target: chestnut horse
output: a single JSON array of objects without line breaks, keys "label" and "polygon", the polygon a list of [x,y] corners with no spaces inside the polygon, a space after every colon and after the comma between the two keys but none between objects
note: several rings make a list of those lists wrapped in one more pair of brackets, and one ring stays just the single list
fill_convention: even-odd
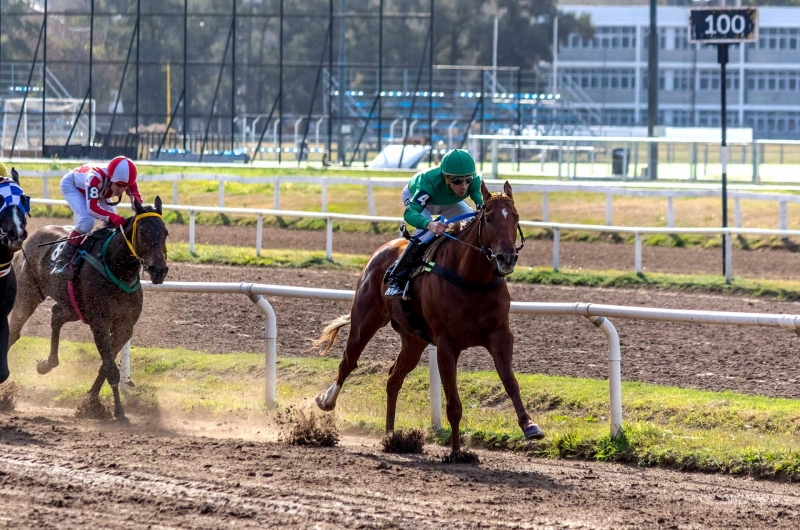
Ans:
[{"label": "chestnut horse", "polygon": [[20,250],[24,241],[27,237],[26,222],[26,215],[29,210],[29,198],[24,194],[19,186],[19,176],[16,170],[11,168],[12,180],[7,180],[0,177],[0,184],[4,189],[4,193],[0,193],[0,383],[6,382],[10,374],[7,361],[7,354],[9,346],[9,333],[8,316],[14,307],[17,291],[17,281],[12,265],[12,260],[14,253]]},{"label": "chestnut horse", "polygon": [[458,241],[446,240],[435,255],[436,270],[419,275],[410,287],[411,301],[384,297],[385,286],[383,280],[386,269],[394,263],[404,248],[405,240],[394,240],[382,246],[373,254],[361,273],[350,313],[335,320],[325,329],[314,345],[323,346],[323,354],[330,350],[341,328],[350,322],[349,334],[336,381],[327,391],[316,398],[317,405],[326,412],[334,409],[343,384],[354,368],[363,350],[378,330],[390,322],[401,337],[401,350],[389,373],[387,388],[386,432],[393,432],[397,397],[405,378],[417,365],[428,343],[436,344],[438,351],[438,365],[446,398],[446,414],[452,430],[451,448],[454,454],[460,451],[459,423],[463,412],[457,388],[457,362],[462,350],[476,346],[485,347],[492,356],[497,372],[514,406],[519,424],[527,439],[541,439],[545,434],[531,419],[524,407],[512,366],[514,338],[509,325],[510,297],[504,277],[513,272],[521,247],[515,248],[519,217],[514,204],[511,186],[506,181],[503,194],[491,194],[483,183],[481,188],[484,204],[476,219],[457,228],[454,234]]},{"label": "chestnut horse", "polygon": [[102,360],[98,376],[88,392],[89,410],[104,409],[99,400],[99,391],[106,380],[111,387],[114,400],[114,416],[121,421],[125,421],[125,414],[120,400],[119,389],[120,373],[115,361],[116,355],[130,339],[142,309],[143,295],[139,282],[139,271],[143,266],[154,284],[163,283],[168,271],[166,263],[166,238],[168,233],[161,216],[161,199],[156,197],[154,206],[143,205],[134,199],[132,206],[134,213],[119,230],[103,229],[90,234],[76,257],[83,252],[84,262],[72,281],[62,274],[50,273],[72,227],[46,226],[34,233],[24,245],[27,260],[15,259],[14,266],[20,287],[20,295],[15,308],[11,315],[10,346],[18,340],[23,326],[43,300],[38,290],[37,285],[56,302],[51,312],[51,345],[49,357],[38,362],[37,371],[43,375],[59,365],[58,351],[60,331],[65,323],[80,320],[89,325]]}]

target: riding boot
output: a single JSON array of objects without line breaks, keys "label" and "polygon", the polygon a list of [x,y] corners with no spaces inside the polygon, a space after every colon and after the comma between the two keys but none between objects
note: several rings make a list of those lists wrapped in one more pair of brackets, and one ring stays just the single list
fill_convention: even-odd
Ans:
[{"label": "riding boot", "polygon": [[55,261],[51,274],[62,274],[66,276],[70,276],[70,265],[74,256],[80,245],[82,240],[80,232],[73,231],[70,235],[66,243],[63,247],[61,252]]},{"label": "riding boot", "polygon": [[385,297],[394,297],[403,296],[407,299],[404,292],[407,286],[414,264],[420,256],[425,247],[425,245],[416,239],[411,239],[408,244],[403,253],[391,268],[387,270],[386,277],[389,283],[388,287],[385,293]]}]

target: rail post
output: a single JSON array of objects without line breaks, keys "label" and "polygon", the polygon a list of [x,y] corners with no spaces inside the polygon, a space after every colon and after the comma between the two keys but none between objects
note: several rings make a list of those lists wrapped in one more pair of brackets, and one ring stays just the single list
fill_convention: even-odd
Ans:
[{"label": "rail post", "polygon": [[266,319],[265,326],[265,341],[266,345],[265,360],[265,405],[270,408],[277,406],[277,355],[276,351],[277,341],[277,334],[276,317],[273,309],[267,300],[260,295],[254,294],[249,295],[252,302],[257,305],[264,314]]},{"label": "rail post", "polygon": [[375,216],[376,212],[374,199],[373,186],[370,178],[367,185],[367,198],[369,210],[371,216]]},{"label": "rail post", "polygon": [[734,210],[735,224],[736,228],[741,228],[742,226],[741,208],[740,201],[740,197],[734,197]]},{"label": "rail post", "polygon": [[497,180],[498,176],[498,142],[496,139],[491,141],[491,148],[492,170],[492,178]]},{"label": "rail post", "polygon": [[225,179],[220,178],[218,182],[218,206],[221,208],[225,206]]},{"label": "rail post", "polygon": [[323,183],[322,185],[321,198],[321,211],[323,212],[327,212],[328,202],[328,187],[327,183]]},{"label": "rail post", "polygon": [[178,181],[176,177],[172,182],[172,204],[177,206],[178,202]]},{"label": "rail post", "polygon": [[429,369],[429,396],[431,415],[431,425],[434,430],[440,431],[442,428],[442,408],[441,379],[438,364],[437,348],[433,345],[429,344],[427,348]]},{"label": "rail post", "polygon": [[275,178],[274,186],[273,209],[276,210],[280,209],[280,181],[279,176]]},{"label": "rail post", "polygon": [[333,228],[333,220],[330,216],[327,217],[326,230],[326,256],[327,260],[332,261],[332,250]]},{"label": "rail post", "polygon": [[189,237],[189,250],[190,254],[194,254],[195,250],[195,212],[192,210],[190,210],[190,214]]},{"label": "rail post", "polygon": [[554,272],[559,272],[560,250],[560,228],[553,228],[553,268]]},{"label": "rail post", "polygon": [[613,218],[613,195],[610,193],[606,193],[606,205],[605,218],[605,222],[607,226],[611,226]]},{"label": "rail post", "polygon": [[638,230],[635,234],[635,274],[642,274],[642,234]]},{"label": "rail post", "polygon": [[732,246],[733,234],[729,231],[724,235],[725,249],[725,273],[726,283],[730,283],[732,280],[732,266],[733,262],[732,253]]},{"label": "rail post", "polygon": [[621,372],[620,361],[621,363],[621,353],[618,333],[613,325],[607,318],[594,316],[587,318],[606,335],[609,345],[608,361],[609,371],[609,386],[611,426],[610,430],[612,438],[617,438],[621,431],[623,418],[622,413]]}]

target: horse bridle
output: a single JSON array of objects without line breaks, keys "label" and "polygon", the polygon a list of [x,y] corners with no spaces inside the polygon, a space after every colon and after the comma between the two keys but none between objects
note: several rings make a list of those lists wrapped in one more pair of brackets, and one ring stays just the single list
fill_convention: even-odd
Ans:
[{"label": "horse bridle", "polygon": [[[143,261],[136,251],[136,238],[139,220],[143,218],[154,217],[162,218],[161,214],[154,212],[147,212],[138,214],[134,217],[132,229],[132,236],[129,241],[121,225],[119,228],[119,232],[122,236],[130,250],[132,255],[141,263],[143,263]],[[165,259],[166,257],[166,250],[165,252]]]},{"label": "horse bridle", "polygon": [[[485,220],[486,210],[487,203],[498,200],[504,200],[509,201],[514,204],[513,198],[503,194],[493,194],[492,197],[481,206],[481,213],[478,224],[478,247],[474,247],[485,255],[489,261],[493,263],[497,266],[496,255],[491,248],[491,247],[482,243],[482,227]],[[517,224],[517,229],[521,239],[521,243],[518,247],[514,247],[517,254],[524,248],[525,239],[518,221]]]}]

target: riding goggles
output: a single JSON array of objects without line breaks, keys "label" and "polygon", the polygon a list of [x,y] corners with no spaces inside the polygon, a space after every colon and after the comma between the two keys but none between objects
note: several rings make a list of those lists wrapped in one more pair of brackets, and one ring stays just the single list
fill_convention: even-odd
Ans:
[{"label": "riding goggles", "polygon": [[465,183],[469,185],[470,184],[471,184],[474,178],[473,176],[467,176],[465,177],[447,177],[450,183],[454,185],[461,185]]}]

